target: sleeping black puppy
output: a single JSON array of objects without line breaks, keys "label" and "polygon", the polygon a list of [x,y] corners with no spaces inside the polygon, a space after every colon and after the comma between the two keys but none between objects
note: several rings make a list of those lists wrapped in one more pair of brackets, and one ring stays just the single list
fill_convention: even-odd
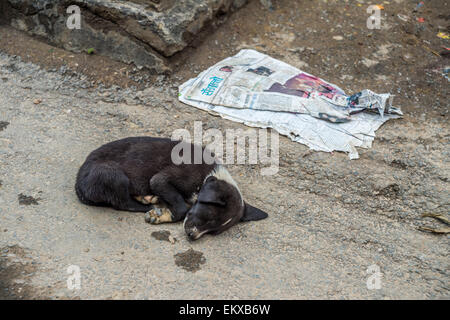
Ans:
[{"label": "sleeping black puppy", "polygon": [[[268,214],[251,206],[244,201],[237,185],[225,167],[215,162],[208,164],[202,158],[199,164],[194,164],[194,155],[198,152],[203,155],[204,149],[200,146],[163,138],[143,137],[131,137],[106,144],[95,150],[88,156],[77,175],[75,189],[78,197],[83,204],[99,206],[109,206],[118,210],[146,212],[146,221],[155,224],[180,221],[184,219],[184,228],[190,239],[196,240],[206,233],[219,234],[239,222],[264,219]],[[183,143],[181,150],[190,150],[191,163],[174,164],[172,160],[172,148]]]}]

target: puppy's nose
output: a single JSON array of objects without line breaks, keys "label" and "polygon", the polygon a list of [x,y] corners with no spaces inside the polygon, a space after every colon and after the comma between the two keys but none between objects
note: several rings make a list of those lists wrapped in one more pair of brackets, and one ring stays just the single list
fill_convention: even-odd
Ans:
[{"label": "puppy's nose", "polygon": [[193,234],[195,233],[191,231],[188,233],[188,237],[192,239],[193,239],[195,234]]}]

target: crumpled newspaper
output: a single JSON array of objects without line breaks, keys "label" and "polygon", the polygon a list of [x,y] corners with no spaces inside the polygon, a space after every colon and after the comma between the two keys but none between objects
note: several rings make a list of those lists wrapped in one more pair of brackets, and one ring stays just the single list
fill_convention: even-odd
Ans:
[{"label": "crumpled newspaper", "polygon": [[245,49],[232,57],[226,58],[203,72],[195,78],[189,80],[179,87],[179,101],[218,115],[230,120],[243,123],[253,127],[272,128],[295,141],[305,144],[314,150],[331,152],[335,150],[349,153],[350,159],[358,159],[358,153],[355,147],[370,148],[377,129],[387,120],[402,116],[401,110],[392,106],[392,96],[388,94],[377,94],[367,89],[349,96],[339,87],[298,69],[290,65],[254,50]]}]

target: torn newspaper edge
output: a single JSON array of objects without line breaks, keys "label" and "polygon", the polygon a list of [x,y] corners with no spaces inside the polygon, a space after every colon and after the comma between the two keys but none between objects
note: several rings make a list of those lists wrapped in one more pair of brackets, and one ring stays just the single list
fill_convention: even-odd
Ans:
[{"label": "torn newspaper edge", "polygon": [[355,147],[370,148],[375,136],[375,132],[385,121],[402,115],[401,110],[392,106],[392,96],[388,94],[377,94],[369,90],[364,90],[356,94],[349,96],[340,88],[321,79],[257,51],[246,49],[233,56],[223,60],[203,72],[195,78],[189,80],[179,87],[179,101],[236,122],[240,122],[253,127],[272,128],[295,141],[305,144],[314,150],[331,152],[335,150],[349,153],[350,160],[359,158]]}]

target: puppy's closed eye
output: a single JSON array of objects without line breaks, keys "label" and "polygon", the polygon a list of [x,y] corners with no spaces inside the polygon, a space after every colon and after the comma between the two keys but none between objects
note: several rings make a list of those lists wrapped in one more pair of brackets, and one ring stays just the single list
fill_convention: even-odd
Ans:
[{"label": "puppy's closed eye", "polygon": [[218,200],[213,200],[215,201],[197,201],[202,204],[216,206],[221,207],[225,207],[226,205],[226,203],[222,201]]}]

